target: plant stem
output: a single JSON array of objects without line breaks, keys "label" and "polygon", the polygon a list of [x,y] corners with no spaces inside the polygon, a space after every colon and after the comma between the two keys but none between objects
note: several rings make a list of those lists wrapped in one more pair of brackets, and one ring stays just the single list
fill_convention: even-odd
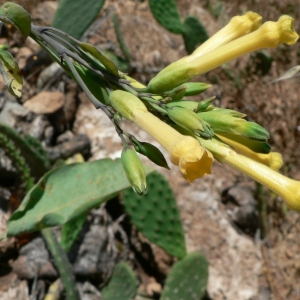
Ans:
[{"label": "plant stem", "polygon": [[63,249],[57,239],[52,228],[47,228],[40,230],[47,244],[47,246],[55,261],[55,264],[57,268],[65,287],[66,292],[66,296],[68,300],[80,300],[79,294],[76,285],[76,281],[69,261],[65,251]]}]

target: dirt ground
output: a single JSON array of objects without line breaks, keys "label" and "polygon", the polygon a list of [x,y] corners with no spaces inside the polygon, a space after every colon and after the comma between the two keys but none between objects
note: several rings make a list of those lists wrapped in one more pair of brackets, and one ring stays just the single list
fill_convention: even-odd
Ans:
[{"label": "dirt ground", "polygon": [[[300,300],[300,218],[298,213],[288,210],[279,197],[235,171],[216,163],[212,175],[199,179],[192,185],[185,182],[174,167],[171,171],[160,170],[169,180],[175,192],[184,226],[188,251],[201,250],[207,257],[211,268],[206,299],[229,299],[246,300],[285,299]],[[270,83],[290,68],[300,64],[299,42],[292,46],[282,45],[276,49],[264,50],[273,61],[270,69],[265,75],[260,56],[254,53],[239,58],[196,79],[214,85],[202,97],[217,96],[215,105],[235,109],[247,114],[248,119],[263,125],[270,133],[272,150],[282,153],[284,162],[281,172],[300,181],[300,116],[299,77],[276,83]],[[168,64],[186,55],[182,36],[171,33],[161,27],[152,16],[147,1],[129,0],[107,0],[99,16],[105,20],[89,38],[89,42],[122,56],[110,18],[105,18],[113,7],[119,18],[123,34],[131,56],[129,73],[133,77],[145,83]],[[48,86],[47,91],[58,90],[66,95],[63,118],[57,114],[37,113],[32,117],[23,117],[21,124],[16,118],[8,121],[13,126],[29,132],[36,131],[46,145],[54,147],[60,135],[62,141],[83,133],[91,139],[91,160],[108,156],[114,158],[120,155],[121,145],[110,123],[106,121],[101,112],[95,111],[86,98],[71,80],[63,75],[61,83],[55,81]],[[252,10],[263,16],[263,20],[276,20],[283,14],[290,14],[295,20],[295,30],[300,33],[300,0],[281,1],[277,0],[253,1],[177,0],[181,19],[193,14],[200,19],[210,35],[226,24],[233,16]],[[58,1],[16,0],[32,14],[33,23],[50,25]],[[1,43],[8,43],[13,54],[22,66],[30,55],[38,52],[38,47],[29,40],[24,41],[17,32],[9,32],[6,37],[1,39]],[[0,276],[0,294],[7,295],[1,299],[29,299],[28,295],[9,298],[6,293],[11,282],[17,282],[21,290],[32,286],[32,276],[22,276],[28,281],[20,281],[14,272],[1,271]],[[141,289],[157,300],[163,281],[141,267],[136,270],[141,279]],[[161,249],[151,244],[159,273],[166,274],[172,261]],[[37,79],[26,74],[23,95],[19,104],[25,103],[38,93]],[[20,242],[15,240],[6,245],[7,252],[2,263],[5,267],[20,259]],[[140,138],[151,140],[136,128],[132,127],[132,131]],[[26,113],[19,107],[19,116]]]}]

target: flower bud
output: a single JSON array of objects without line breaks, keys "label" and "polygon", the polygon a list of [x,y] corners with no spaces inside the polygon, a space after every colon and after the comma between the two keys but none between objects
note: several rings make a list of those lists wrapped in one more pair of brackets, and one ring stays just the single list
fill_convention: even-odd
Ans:
[{"label": "flower bud", "polygon": [[194,112],[190,110],[180,107],[176,106],[168,109],[167,111],[170,118],[173,121],[180,126],[192,132],[197,135],[208,138],[212,137],[214,134],[213,130],[211,129],[209,124],[204,121]]},{"label": "flower bud", "polygon": [[269,135],[268,131],[258,124],[253,122],[249,122],[244,119],[237,117],[233,117],[230,113],[225,115],[222,111],[218,111],[212,110],[213,111],[203,112],[198,114],[203,120],[210,124],[210,125],[215,132],[221,132],[232,133],[244,136],[251,139],[257,139],[255,140],[265,141],[269,139]]},{"label": "flower bud", "polygon": [[133,189],[137,194],[142,195],[146,194],[147,190],[146,176],[145,173],[144,167],[142,163],[135,150],[134,150],[128,146],[127,146],[123,149],[121,157],[125,173],[129,182],[131,185]]}]

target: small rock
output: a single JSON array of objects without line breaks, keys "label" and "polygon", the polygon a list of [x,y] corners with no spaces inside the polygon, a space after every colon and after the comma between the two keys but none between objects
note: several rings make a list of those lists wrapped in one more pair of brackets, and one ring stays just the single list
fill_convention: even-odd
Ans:
[{"label": "small rock", "polygon": [[18,55],[17,53],[16,59],[18,63],[19,69],[21,69],[25,66],[27,58],[33,53],[31,49],[27,47],[21,47],[19,50]]},{"label": "small rock", "polygon": [[25,119],[30,114],[29,110],[24,107],[14,100],[10,101],[11,97],[7,95],[8,96],[2,109],[0,113],[0,122],[9,126],[13,128],[19,127],[21,126],[20,121],[20,119]]},{"label": "small rock", "polygon": [[42,91],[35,96],[24,103],[24,106],[31,111],[37,114],[52,114],[62,108],[64,104],[64,97],[63,93],[56,91]]},{"label": "small rock", "polygon": [[34,20],[34,23],[43,23],[43,25],[50,26],[52,23],[58,4],[56,1],[45,1],[43,2],[38,4],[35,9],[31,12],[32,19]]},{"label": "small rock", "polygon": [[48,252],[44,240],[40,237],[34,239],[30,242],[21,248],[18,259],[13,262],[13,271],[17,274],[19,278],[29,279],[33,279],[37,276],[56,277],[57,273],[50,261],[49,253]]},{"label": "small rock", "polygon": [[16,299],[29,300],[29,293],[28,286],[26,281],[20,281],[17,277],[17,275],[12,272],[11,273],[5,276],[1,277],[0,282],[1,282],[0,287],[0,299],[5,300],[14,300]]}]

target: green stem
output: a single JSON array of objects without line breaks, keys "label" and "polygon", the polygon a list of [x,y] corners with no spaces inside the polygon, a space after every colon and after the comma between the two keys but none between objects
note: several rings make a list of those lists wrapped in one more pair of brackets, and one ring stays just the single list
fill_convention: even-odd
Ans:
[{"label": "green stem", "polygon": [[256,183],[256,197],[258,200],[258,207],[260,224],[261,238],[264,239],[268,233],[268,229],[267,210],[267,203],[263,187],[263,185],[259,183]]},{"label": "green stem", "polygon": [[66,296],[68,300],[78,300],[80,299],[78,291],[76,287],[76,281],[69,261],[65,251],[63,249],[59,243],[56,237],[52,228],[47,228],[40,230],[47,244],[47,246],[55,261],[55,264],[57,268],[65,287],[66,292]]}]

